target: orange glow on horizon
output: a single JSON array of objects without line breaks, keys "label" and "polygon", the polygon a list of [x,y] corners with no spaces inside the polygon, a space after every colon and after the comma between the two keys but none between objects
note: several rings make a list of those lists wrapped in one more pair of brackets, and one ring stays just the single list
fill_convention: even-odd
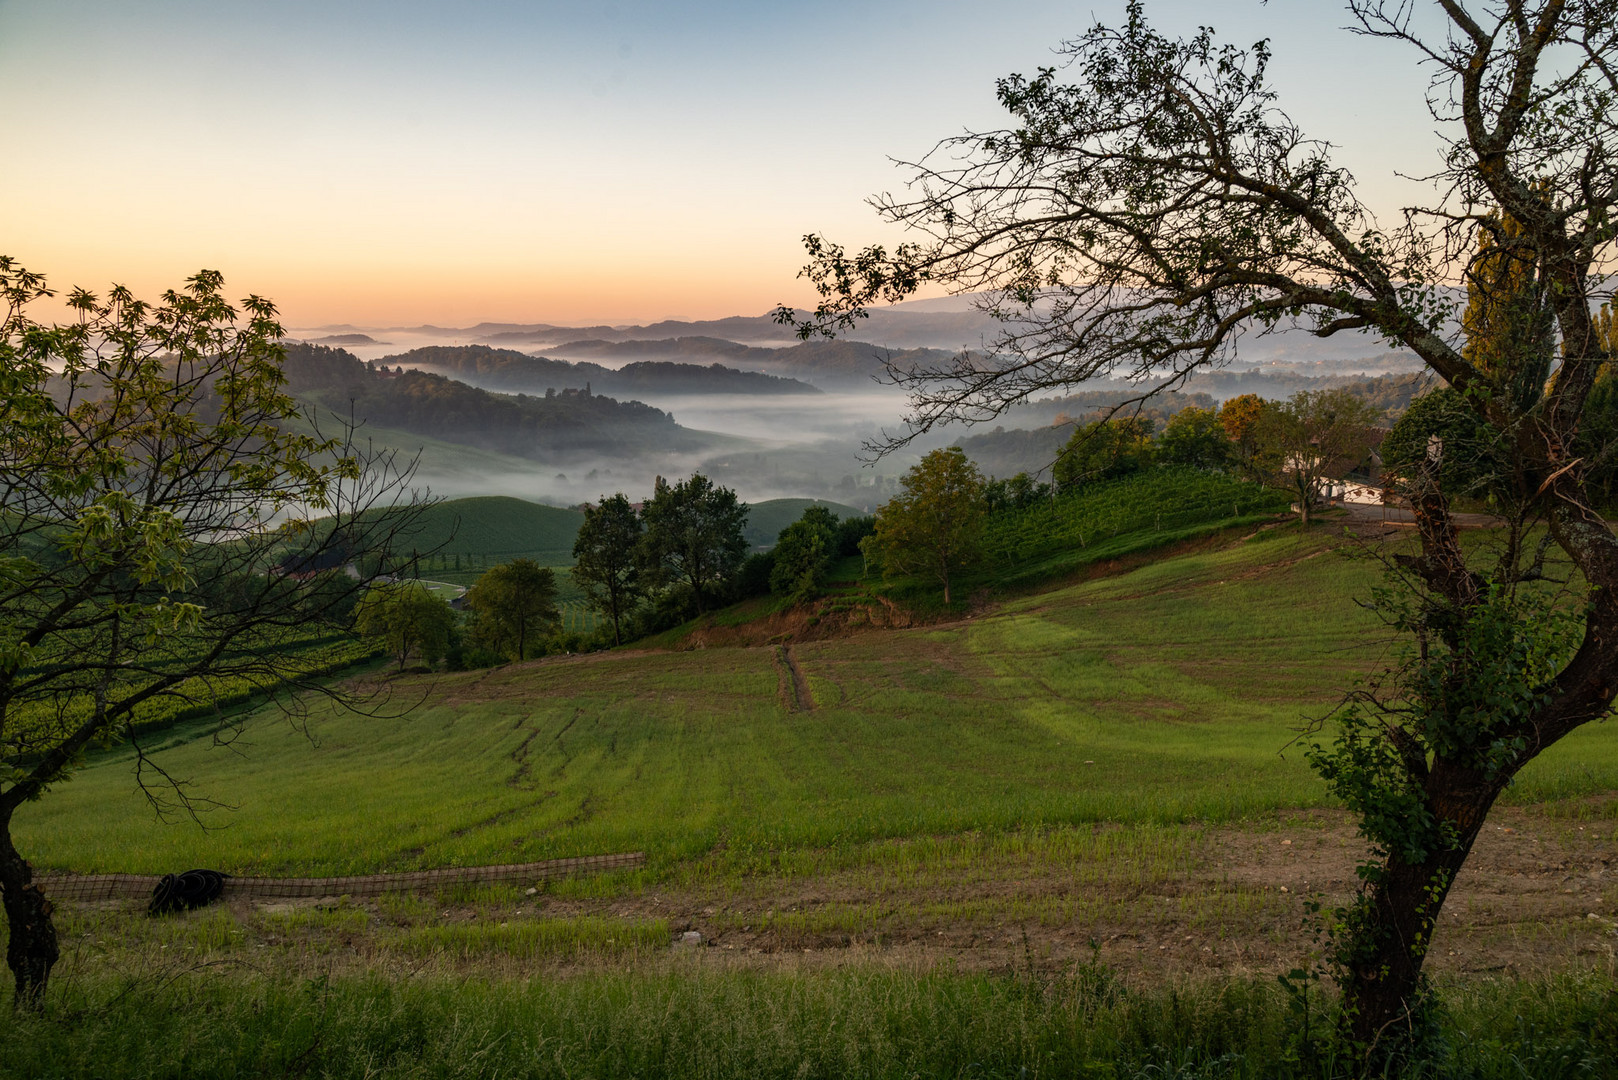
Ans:
[{"label": "orange glow on horizon", "polygon": [[[16,253],[20,265],[43,274],[59,298],[78,286],[102,295],[113,284],[127,285],[142,299],[155,302],[166,289],[177,289],[201,268],[223,272],[227,294],[238,298],[253,294],[271,298],[289,330],[346,324],[376,328],[418,326],[468,327],[483,322],[587,326],[645,324],[671,319],[691,321],[766,314],[782,302],[811,307],[816,299],[812,287],[796,278],[797,265],[786,258],[772,266],[716,265],[692,268],[674,280],[649,268],[633,275],[601,267],[560,274],[537,268],[508,272],[486,269],[429,277],[410,269],[287,266],[262,258],[215,260],[204,266],[184,266],[173,260],[143,267],[103,265],[105,259],[91,256],[48,263]],[[43,320],[64,319],[67,309],[57,301],[37,304],[33,317]]]}]

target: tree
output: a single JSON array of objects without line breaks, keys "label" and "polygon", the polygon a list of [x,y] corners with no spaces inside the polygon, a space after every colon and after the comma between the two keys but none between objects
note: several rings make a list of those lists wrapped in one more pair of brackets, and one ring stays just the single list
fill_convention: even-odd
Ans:
[{"label": "tree", "polygon": [[1285,402],[1273,404],[1264,411],[1254,432],[1268,482],[1295,496],[1302,524],[1308,527],[1311,509],[1325,481],[1343,477],[1364,461],[1374,443],[1374,423],[1380,412],[1342,390],[1301,391]]},{"label": "tree", "polygon": [[733,490],[715,485],[703,474],[696,474],[671,486],[659,479],[652,497],[645,502],[642,513],[645,529],[643,548],[646,563],[657,577],[686,584],[691,590],[698,614],[705,611],[708,598],[736,571],[749,550],[743,533],[748,513],[747,505],[739,503]]},{"label": "tree", "polygon": [[984,478],[959,446],[931,451],[901,479],[901,493],[877,510],[874,534],[867,543],[880,557],[885,574],[916,573],[933,577],[942,585],[944,603],[950,604],[952,575],[976,563],[981,555],[979,541],[987,508]]},{"label": "tree", "polygon": [[401,672],[412,653],[418,654],[425,663],[432,664],[444,657],[457,619],[450,605],[417,580],[378,583],[361,599],[354,612],[355,631],[364,636],[383,639],[386,648],[398,661]]},{"label": "tree", "polygon": [[990,480],[985,487],[986,506],[990,513],[1005,509],[1024,509],[1037,503],[1049,500],[1053,490],[1051,484],[1036,481],[1025,472],[1020,472],[1007,479]]},{"label": "tree", "polygon": [[[1442,487],[1427,469],[1405,481],[1419,547],[1391,583],[1416,614],[1396,619],[1428,659],[1391,669],[1374,700],[1357,703],[1383,720],[1350,731],[1316,760],[1353,808],[1376,853],[1334,952],[1350,1036],[1368,1048],[1410,1030],[1421,1001],[1421,968],[1447,892],[1499,794],[1528,761],[1578,727],[1606,715],[1618,690],[1618,537],[1592,506],[1577,436],[1598,375],[1613,359],[1592,318],[1593,294],[1613,265],[1618,175],[1618,10],[1607,0],[1443,0],[1433,9],[1378,0],[1346,0],[1350,21],[1367,48],[1404,47],[1433,74],[1425,100],[1445,146],[1428,200],[1385,229],[1359,198],[1354,178],[1283,112],[1267,82],[1268,44],[1244,50],[1221,44],[1210,28],[1176,41],[1150,27],[1137,0],[1120,27],[1096,26],[1065,46],[1065,65],[999,81],[999,99],[1013,119],[1004,130],[959,135],[913,166],[905,197],[877,199],[879,213],[921,239],[852,253],[816,235],[806,239],[809,275],[822,299],[810,316],[778,312],[807,336],[853,328],[871,304],[904,300],[924,284],[974,292],[1006,323],[994,340],[941,364],[889,368],[891,377],[912,392],[911,435],[943,421],[991,416],[1039,391],[1109,376],[1173,386],[1195,369],[1230,359],[1244,334],[1297,325],[1322,337],[1361,330],[1415,354],[1502,437],[1522,510],[1579,573],[1566,609],[1581,614],[1571,641],[1523,588],[1542,571],[1536,547],[1463,548]],[[1469,357],[1451,282],[1462,278],[1496,302],[1540,304],[1536,317],[1507,320],[1511,348]],[[1541,315],[1554,338],[1555,372],[1539,378]],[[1510,252],[1512,274],[1488,271],[1489,251]],[[1510,654],[1534,659],[1514,675],[1496,663]]]},{"label": "tree", "polygon": [[775,548],[770,583],[772,592],[788,595],[800,602],[815,596],[823,586],[827,569],[838,553],[838,517],[825,507],[810,505],[799,519],[780,532]]},{"label": "tree", "polygon": [[1205,470],[1224,469],[1232,460],[1232,444],[1216,410],[1192,407],[1180,410],[1170,418],[1156,441],[1154,456],[1161,463],[1182,465]]},{"label": "tree", "polygon": [[[1434,480],[1448,498],[1480,499],[1491,498],[1506,505],[1516,488],[1511,472],[1511,455],[1497,431],[1477,414],[1457,391],[1441,386],[1413,400],[1383,440],[1380,449],[1385,473],[1398,485],[1409,483],[1401,478],[1419,478],[1426,469],[1437,469]],[[1510,506],[1501,505],[1501,510],[1510,512]]]},{"label": "tree", "polygon": [[622,621],[634,608],[644,594],[639,553],[644,531],[641,517],[623,494],[618,493],[585,510],[583,520],[573,548],[575,560],[572,575],[597,611],[608,616],[612,622],[615,645],[622,644]]},{"label": "tree", "polygon": [[560,628],[560,615],[556,606],[557,590],[554,572],[528,559],[518,559],[492,568],[481,576],[466,595],[466,606],[474,615],[473,634],[476,640],[514,661],[526,659],[542,632]]},{"label": "tree", "polygon": [[309,647],[311,628],[350,603],[370,582],[324,568],[363,564],[396,547],[420,521],[388,459],[367,462],[344,443],[300,425],[298,404],[285,393],[275,309],[269,301],[251,296],[238,309],[225,299],[219,274],[204,271],[153,305],[116,286],[103,298],[76,288],[65,299],[77,319],[68,325],[46,326],[29,316],[30,305],[53,295],[43,278],[0,256],[0,395],[6,403],[0,423],[0,696],[0,884],[9,930],[7,960],[15,981],[14,1006],[39,1004],[58,953],[51,907],[10,835],[14,813],[67,778],[86,747],[111,740],[134,747],[137,781],[158,812],[198,812],[209,804],[154,764],[142,739],[143,718],[170,702],[205,709],[224,689],[257,688],[294,710],[310,689],[359,705],[348,689],[319,681],[321,659]]},{"label": "tree", "polygon": [[1468,303],[1462,315],[1463,357],[1472,365],[1491,394],[1508,394],[1514,411],[1523,412],[1539,399],[1552,365],[1556,347],[1554,319],[1545,291],[1550,283],[1539,278],[1537,256],[1518,221],[1508,213],[1490,213],[1479,225],[1476,254],[1466,271]]},{"label": "tree", "polygon": [[[1609,367],[1596,378],[1581,421],[1578,445],[1579,456],[1588,463],[1589,473],[1587,482],[1600,508],[1611,509],[1618,500],[1618,372]],[[1609,302],[1601,308],[1596,321],[1597,334],[1608,355],[1618,356],[1618,323],[1615,319],[1612,306]]]},{"label": "tree", "polygon": [[1226,400],[1219,408],[1218,414],[1221,425],[1230,441],[1233,455],[1238,467],[1249,477],[1256,476],[1257,436],[1258,422],[1269,404],[1256,394],[1243,394]]},{"label": "tree", "polygon": [[1111,416],[1077,427],[1054,464],[1053,475],[1059,492],[1075,490],[1084,485],[1127,475],[1144,467],[1151,462],[1153,420],[1139,416]]}]

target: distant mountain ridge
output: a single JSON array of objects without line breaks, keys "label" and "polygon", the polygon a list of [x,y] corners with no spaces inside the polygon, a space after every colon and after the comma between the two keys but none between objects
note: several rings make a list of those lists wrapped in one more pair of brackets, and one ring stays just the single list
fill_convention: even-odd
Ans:
[{"label": "distant mountain ridge", "polygon": [[819,339],[780,347],[750,346],[727,340],[701,336],[693,337],[615,341],[589,339],[562,343],[545,351],[563,357],[602,360],[694,360],[711,358],[811,383],[822,389],[869,390],[885,379],[889,366],[900,369],[940,363],[955,355],[947,350],[927,348],[891,349],[867,342],[838,339]]},{"label": "distant mountain ridge", "polygon": [[380,364],[395,366],[428,366],[460,380],[491,390],[540,394],[549,390],[590,388],[591,392],[622,396],[734,393],[761,394],[815,394],[821,392],[811,385],[789,378],[753,371],[745,371],[713,363],[706,365],[674,362],[662,359],[636,361],[615,369],[587,361],[561,360],[482,345],[428,346],[381,358]]},{"label": "distant mountain ridge", "polygon": [[[435,340],[452,339],[571,360],[609,363],[643,361],[721,364],[811,381],[823,388],[863,388],[882,365],[868,362],[875,355],[918,353],[928,362],[966,350],[981,351],[993,343],[1008,325],[970,306],[971,297],[954,297],[874,309],[836,340],[797,338],[792,327],[779,325],[772,314],[703,320],[664,320],[646,324],[570,326],[548,323],[484,322],[460,328],[425,325],[389,328],[389,332]],[[1304,368],[1295,374],[1343,374],[1416,369],[1418,359],[1371,336],[1347,334],[1321,339],[1299,326],[1268,331],[1250,328],[1235,341],[1238,353],[1233,370],[1255,365]],[[344,324],[319,328],[328,334],[357,332],[360,328]],[[810,313],[799,309],[794,316],[805,320]]]},{"label": "distant mountain ridge", "polygon": [[[717,338],[745,345],[787,346],[798,340],[791,329],[776,322],[772,314],[753,316],[734,316],[711,320],[665,320],[650,324],[623,326],[602,325],[569,327],[546,323],[509,323],[483,322],[467,328],[448,328],[431,325],[389,327],[388,331],[435,336],[470,337],[489,344],[528,344],[538,346],[561,344],[570,340],[596,340],[614,342],[691,337]],[[964,348],[978,348],[1002,326],[998,321],[978,311],[911,311],[900,309],[875,309],[859,323],[858,335],[886,348],[937,348],[954,351]],[[796,317],[807,318],[810,312],[797,310]],[[331,332],[339,327],[322,327]],[[344,324],[342,330],[355,329]]]}]

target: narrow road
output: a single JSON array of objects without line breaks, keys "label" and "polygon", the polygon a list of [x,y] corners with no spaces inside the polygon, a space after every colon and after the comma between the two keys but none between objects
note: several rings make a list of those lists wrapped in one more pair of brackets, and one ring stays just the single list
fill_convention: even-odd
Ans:
[{"label": "narrow road", "polygon": [[[1393,525],[1414,525],[1414,516],[1409,510],[1399,507],[1370,503],[1344,503],[1339,506],[1346,514],[1348,520],[1355,523],[1375,523]],[[1493,515],[1474,513],[1456,513],[1451,516],[1458,528],[1503,528],[1507,523],[1505,519]]]}]

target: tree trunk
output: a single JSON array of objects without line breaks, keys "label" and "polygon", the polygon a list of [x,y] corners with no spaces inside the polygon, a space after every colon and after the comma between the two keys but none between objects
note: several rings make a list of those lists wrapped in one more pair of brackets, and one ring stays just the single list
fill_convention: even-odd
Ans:
[{"label": "tree trunk", "polygon": [[9,814],[8,810],[0,821],[0,893],[6,913],[9,933],[7,961],[14,978],[15,992],[12,1006],[17,1009],[36,1009],[40,1007],[50,972],[59,955],[56,929],[51,918],[52,904],[32,881],[32,869],[12,844],[9,832]]},{"label": "tree trunk", "polygon": [[1368,887],[1362,927],[1356,937],[1356,954],[1348,965],[1342,986],[1348,1034],[1368,1055],[1408,1043],[1419,1020],[1423,965],[1447,895],[1468,856],[1489,810],[1506,780],[1486,781],[1476,773],[1452,767],[1438,759],[1428,777],[1428,801],[1437,821],[1453,832],[1454,845],[1439,845],[1422,863],[1411,863],[1391,854],[1383,863],[1380,878]]}]

